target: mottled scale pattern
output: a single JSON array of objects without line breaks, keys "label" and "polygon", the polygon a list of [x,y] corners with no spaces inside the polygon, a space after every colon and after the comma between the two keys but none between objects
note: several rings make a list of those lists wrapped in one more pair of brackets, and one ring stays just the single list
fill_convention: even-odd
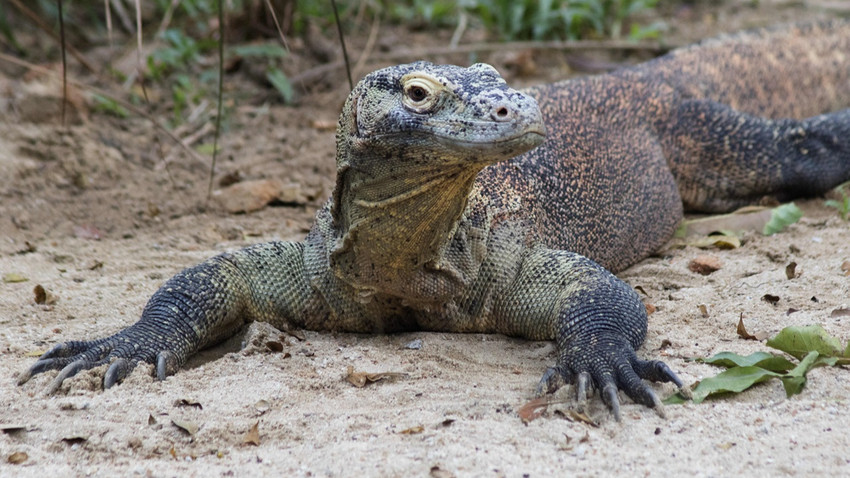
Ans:
[{"label": "mottled scale pattern", "polygon": [[619,419],[619,389],[637,402],[661,410],[660,400],[644,380],[683,383],[663,362],[639,359],[635,353],[646,336],[647,314],[636,292],[612,274],[651,254],[668,240],[686,210],[721,211],[771,198],[782,200],[821,193],[850,178],[850,37],[850,22],[835,21],[750,32],[707,41],[637,66],[593,77],[513,91],[490,65],[478,64],[465,68],[421,62],[382,69],[367,76],[355,87],[345,104],[337,132],[337,183],[329,203],[317,213],[315,224],[304,242],[272,242],[217,256],[172,278],[150,299],[139,322],[108,338],[59,344],[20,377],[21,383],[38,373],[59,368],[52,390],[78,371],[110,362],[103,384],[108,387],[120,381],[139,362],[154,363],[160,379],[173,372],[195,351],[227,337],[249,320],[267,321],[278,327],[359,332],[387,332],[416,329],[456,332],[499,333],[558,343],[558,357],[539,382],[538,392],[551,392],[564,383],[575,383],[579,403],[594,387]]}]

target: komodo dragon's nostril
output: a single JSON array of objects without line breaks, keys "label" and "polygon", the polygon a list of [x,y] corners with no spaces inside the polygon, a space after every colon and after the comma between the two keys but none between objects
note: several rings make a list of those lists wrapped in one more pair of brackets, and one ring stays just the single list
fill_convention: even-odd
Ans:
[{"label": "komodo dragon's nostril", "polygon": [[491,115],[492,119],[496,121],[507,121],[513,118],[510,110],[506,106],[495,107]]}]

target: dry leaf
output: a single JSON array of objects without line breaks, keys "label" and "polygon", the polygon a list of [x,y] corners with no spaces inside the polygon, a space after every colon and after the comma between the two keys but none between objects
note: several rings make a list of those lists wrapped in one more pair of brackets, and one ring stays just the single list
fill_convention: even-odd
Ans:
[{"label": "dry leaf", "polygon": [[353,367],[349,366],[347,371],[346,380],[353,385],[359,388],[363,387],[368,383],[376,382],[387,379],[392,380],[399,378],[406,377],[407,373],[391,372],[368,373],[366,372],[355,372]]},{"label": "dry leaf", "polygon": [[787,279],[791,280],[798,276],[796,272],[797,263],[795,262],[790,262],[786,267],[785,271]]},{"label": "dry leaf", "polygon": [[184,431],[190,435],[194,435],[199,430],[199,426],[195,423],[191,421],[185,420],[176,419],[172,418],[171,420],[172,424],[176,426]]},{"label": "dry leaf", "polygon": [[422,426],[414,426],[401,431],[398,433],[409,435],[422,433],[424,431],[424,427]]},{"label": "dry leaf", "polygon": [[245,434],[243,437],[243,443],[258,446],[260,445],[260,439],[258,427],[260,421],[256,421],[251,427]]},{"label": "dry leaf", "polygon": [[746,328],[743,322],[743,314],[741,314],[739,320],[737,327],[737,335],[746,340],[764,340],[769,334],[765,332],[759,332],[754,335],[749,333]]},{"label": "dry leaf", "polygon": [[841,270],[845,272],[845,276],[850,276],[850,260],[846,261],[844,261],[841,266]]},{"label": "dry leaf", "polygon": [[198,409],[203,410],[203,406],[198,402],[194,400],[190,399],[181,399],[175,402],[175,407],[193,407]]},{"label": "dry leaf", "polygon": [[704,318],[708,318],[709,317],[709,313],[706,305],[704,304],[700,304],[698,307],[702,317]]},{"label": "dry leaf", "polygon": [[708,275],[720,269],[721,267],[721,263],[719,259],[713,256],[705,255],[701,255],[693,259],[689,264],[689,269],[694,272],[704,275]]},{"label": "dry leaf", "polygon": [[761,299],[765,301],[772,305],[776,305],[779,302],[780,298],[779,296],[769,294],[765,294]]},{"label": "dry leaf", "polygon": [[156,424],[157,422],[157,421],[153,416],[152,414],[149,414],[148,421],[148,425],[151,426]]},{"label": "dry leaf", "polygon": [[840,308],[833,310],[830,315],[831,318],[843,317],[850,316],[850,309],[846,308]]},{"label": "dry leaf", "polygon": [[88,437],[86,436],[71,435],[71,436],[64,437],[60,440],[69,444],[77,444],[82,443],[88,440]]},{"label": "dry leaf", "polygon": [[7,273],[3,275],[2,280],[5,283],[15,283],[24,282],[29,280],[28,278],[18,273],[10,272],[12,273]]},{"label": "dry leaf", "polygon": [[8,463],[15,464],[20,464],[26,461],[28,457],[27,453],[23,452],[14,452],[7,457]]},{"label": "dry leaf", "polygon": [[644,303],[647,314],[648,315],[650,315],[654,313],[657,309],[653,304],[649,303]]},{"label": "dry leaf", "polygon": [[571,410],[567,410],[567,414],[564,416],[569,420],[575,422],[579,422],[584,423],[590,425],[594,427],[600,426],[594,421],[585,413],[570,409]]},{"label": "dry leaf", "polygon": [[39,284],[34,287],[35,304],[51,305],[55,304],[57,300],[56,296],[50,292],[46,290],[43,286]]},{"label": "dry leaf", "polygon": [[546,410],[549,404],[549,399],[546,397],[540,397],[530,401],[518,409],[517,412],[523,423],[528,423],[541,416]]},{"label": "dry leaf", "polygon": [[683,221],[682,225],[677,233],[677,237],[685,237],[695,235],[706,236],[719,231],[731,231],[735,232],[752,231],[762,231],[764,227],[770,220],[773,212],[772,209],[763,207],[749,207],[740,209],[730,214],[701,218],[693,220]]}]

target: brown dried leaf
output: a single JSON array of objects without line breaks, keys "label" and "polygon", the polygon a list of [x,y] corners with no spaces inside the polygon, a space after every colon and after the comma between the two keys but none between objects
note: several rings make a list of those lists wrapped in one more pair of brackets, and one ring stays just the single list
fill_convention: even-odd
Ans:
[{"label": "brown dried leaf", "polygon": [[837,308],[831,312],[830,317],[833,318],[850,316],[850,308]]},{"label": "brown dried leaf", "polygon": [[713,256],[705,255],[700,255],[693,259],[689,264],[689,269],[694,272],[704,275],[708,275],[720,269],[722,265],[719,259]]},{"label": "brown dried leaf", "polygon": [[649,303],[644,303],[647,314],[648,315],[652,315],[657,309],[653,304]]},{"label": "brown dried leaf", "polygon": [[518,409],[517,412],[523,423],[528,423],[541,416],[546,410],[549,404],[549,399],[546,397],[539,397],[530,401]]},{"label": "brown dried leaf", "polygon": [[843,262],[841,266],[841,270],[845,272],[845,276],[850,276],[850,260],[848,260]]},{"label": "brown dried leaf", "polygon": [[356,372],[352,366],[349,365],[345,379],[354,386],[361,388],[365,386],[366,384],[383,380],[391,380],[406,377],[407,373],[391,372],[382,372],[376,373],[360,372]]},{"label": "brown dried leaf", "polygon": [[18,451],[20,452],[14,452],[7,457],[7,462],[11,464],[20,464],[25,462],[28,458],[27,453]]},{"label": "brown dried leaf", "polygon": [[785,271],[787,279],[791,280],[798,276],[797,272],[796,271],[797,263],[795,262],[790,262],[786,267]]},{"label": "brown dried leaf", "polygon": [[414,426],[401,431],[398,433],[409,435],[422,433],[424,431],[424,427],[422,426]]},{"label": "brown dried leaf", "polygon": [[243,443],[258,446],[260,445],[260,438],[258,426],[260,421],[256,421],[251,427],[245,434],[243,437]]},{"label": "brown dried leaf", "polygon": [[741,313],[737,327],[737,335],[746,340],[755,340],[760,341],[766,339],[769,334],[765,332],[759,332],[754,335],[749,333],[746,328],[743,322],[743,314]]},{"label": "brown dried leaf", "polygon": [[198,402],[191,399],[187,399],[183,398],[185,399],[180,399],[175,402],[174,406],[179,407],[193,407],[198,409],[203,410],[203,406]]},{"label": "brown dried leaf", "polygon": [[39,284],[34,287],[34,299],[36,304],[47,305],[52,305],[56,303],[57,299],[55,295],[45,289],[42,285]]},{"label": "brown dried leaf", "polygon": [[594,427],[600,426],[585,413],[570,409],[571,410],[567,410],[567,414],[566,417],[571,421],[584,423]]},{"label": "brown dried leaf", "polygon": [[61,439],[62,441],[72,445],[82,443],[88,440],[88,436],[71,435],[70,436],[64,437]]},{"label": "brown dried leaf", "polygon": [[709,316],[708,307],[704,304],[700,304],[698,307],[702,317],[704,318],[708,318]]}]

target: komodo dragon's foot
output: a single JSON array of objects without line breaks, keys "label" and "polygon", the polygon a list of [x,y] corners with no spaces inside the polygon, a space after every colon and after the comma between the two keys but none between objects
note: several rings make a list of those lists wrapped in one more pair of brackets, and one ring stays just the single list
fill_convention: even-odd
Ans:
[{"label": "komodo dragon's foot", "polygon": [[567,346],[562,348],[557,364],[547,369],[536,388],[538,396],[548,393],[553,393],[565,384],[576,384],[576,395],[580,411],[585,409],[590,388],[599,390],[604,403],[608,406],[618,422],[621,418],[618,390],[622,390],[635,402],[654,409],[660,416],[664,417],[663,405],[657,395],[643,379],[658,382],[673,382],[684,394],[689,393],[681,380],[666,364],[660,361],[638,359],[631,345],[623,338],[613,335],[592,335],[571,339]]},{"label": "komodo dragon's foot", "polygon": [[176,354],[170,350],[180,349],[163,340],[157,340],[157,336],[138,329],[137,327],[131,327],[109,337],[90,341],[74,341],[58,344],[42,355],[33,366],[18,378],[18,385],[23,384],[35,375],[52,370],[61,370],[45,392],[50,395],[60,388],[63,382],[81,371],[90,369],[106,364],[111,364],[104,375],[103,388],[109,388],[125,378],[140,362],[155,364],[157,378],[162,380],[176,372],[181,362]]}]

